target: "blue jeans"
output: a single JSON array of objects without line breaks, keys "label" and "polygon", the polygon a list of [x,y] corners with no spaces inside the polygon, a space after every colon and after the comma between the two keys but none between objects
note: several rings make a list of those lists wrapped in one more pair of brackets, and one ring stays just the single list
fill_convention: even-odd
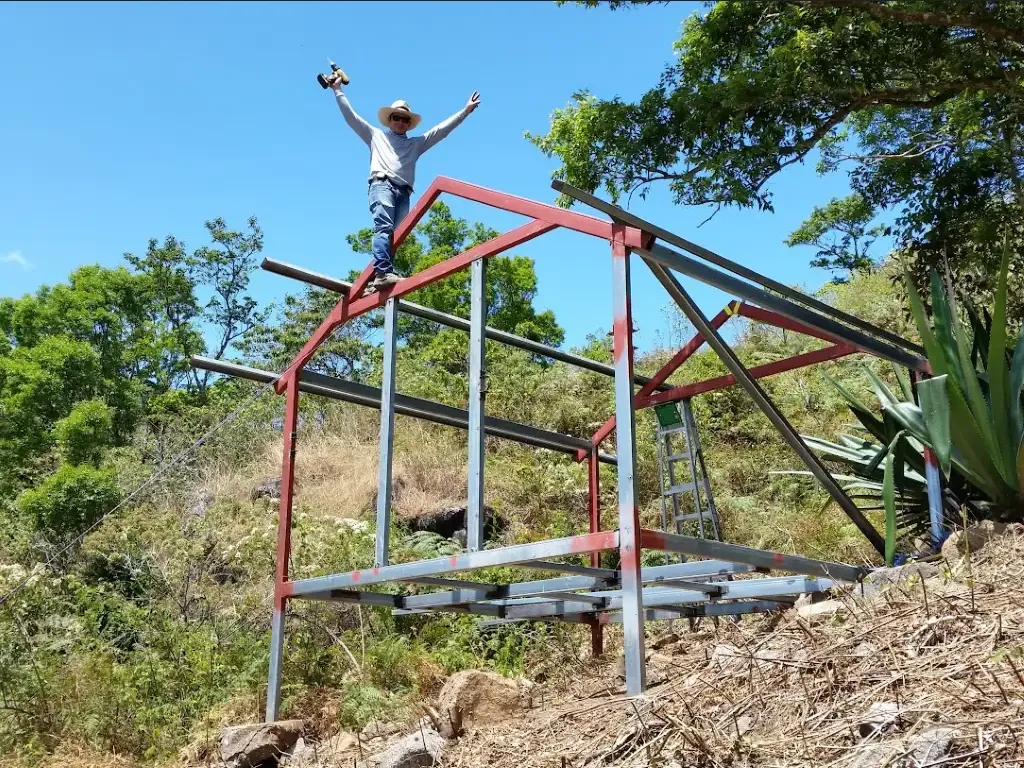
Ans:
[{"label": "blue jeans", "polygon": [[373,218],[374,230],[372,241],[373,262],[375,273],[382,274],[395,271],[391,252],[392,238],[395,227],[408,214],[411,190],[388,179],[372,181],[369,186],[369,207]]}]

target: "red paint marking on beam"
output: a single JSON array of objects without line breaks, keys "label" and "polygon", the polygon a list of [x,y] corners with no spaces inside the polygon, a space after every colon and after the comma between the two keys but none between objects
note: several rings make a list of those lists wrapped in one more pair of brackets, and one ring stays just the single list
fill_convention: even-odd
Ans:
[{"label": "red paint marking on beam", "polygon": [[459,559],[458,556],[451,556],[449,559],[449,564],[452,569],[457,568]]},{"label": "red paint marking on beam", "polygon": [[353,582],[359,582],[362,577],[362,571],[352,571],[351,574],[351,578]]},{"label": "red paint marking on beam", "polygon": [[[652,393],[663,383],[704,344],[705,339],[698,333],[689,341],[663,366],[654,375],[649,382],[641,387],[636,394],[634,402],[638,402],[643,398]],[[591,444],[597,448],[611,433],[615,427],[615,416],[613,415],[595,432],[591,439]],[[717,330],[728,321],[732,313],[726,308],[719,312],[709,323]],[[577,455],[577,461],[581,460],[586,454],[581,450]]]},{"label": "red paint marking on beam", "polygon": [[640,529],[640,543],[642,548],[647,549],[665,550],[665,538],[663,532],[650,529]]},{"label": "red paint marking on beam", "polygon": [[[613,224],[595,217],[493,190],[447,177],[438,177],[435,182],[442,191],[496,208],[541,220],[568,229],[608,240],[612,239]],[[626,244],[632,247],[641,247],[642,232],[630,226],[625,234]]]},{"label": "red paint marking on beam", "polygon": [[[822,362],[843,357],[860,351],[856,346],[841,344],[808,353],[804,353],[776,362],[750,368],[749,372],[753,378],[759,379]],[[636,397],[635,408],[644,408],[670,402],[674,402],[708,392],[733,386],[736,382],[735,376],[730,374],[699,382],[681,386],[644,397]]]},{"label": "red paint marking on beam", "polygon": [[374,577],[375,577],[379,576],[380,568],[376,565],[373,569],[373,573]]},{"label": "red paint marking on beam", "polygon": [[570,544],[570,550],[574,553],[582,553],[614,549],[617,545],[617,531],[605,531],[571,537]]},{"label": "red paint marking on beam", "polygon": [[[600,478],[598,453],[596,449],[590,453],[588,461],[588,495],[589,517],[589,532],[592,534],[600,531]],[[597,551],[591,554],[591,566],[597,568],[600,564],[600,555]]]},{"label": "red paint marking on beam", "polygon": [[785,560],[785,556],[781,553],[774,553],[773,558],[774,562],[780,565],[784,564]]}]

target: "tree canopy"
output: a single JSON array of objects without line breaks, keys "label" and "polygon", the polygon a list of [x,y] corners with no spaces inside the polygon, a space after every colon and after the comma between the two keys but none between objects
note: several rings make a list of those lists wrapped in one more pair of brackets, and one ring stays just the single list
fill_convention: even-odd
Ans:
[{"label": "tree canopy", "polygon": [[[751,207],[771,212],[775,203],[768,182],[781,171],[818,153],[820,173],[844,169],[854,190],[872,210],[891,209],[898,213],[892,232],[898,246],[922,271],[945,260],[977,290],[990,290],[1004,232],[1011,232],[1018,263],[1024,253],[1020,229],[1024,149],[1020,135],[1024,118],[1024,3],[1019,0],[899,0],[779,0],[772,2],[718,2],[687,18],[675,47],[677,56],[635,103],[579,90],[568,105],[555,111],[547,134],[528,137],[544,152],[561,160],[555,176],[591,192],[602,189],[614,200],[636,191],[645,195],[652,184],[666,183],[676,204]],[[648,4],[617,2],[610,9]]]}]

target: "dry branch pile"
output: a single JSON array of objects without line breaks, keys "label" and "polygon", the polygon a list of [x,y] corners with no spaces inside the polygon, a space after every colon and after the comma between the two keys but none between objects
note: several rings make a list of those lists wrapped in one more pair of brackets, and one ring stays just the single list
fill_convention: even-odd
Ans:
[{"label": "dry branch pile", "polygon": [[1024,764],[1024,536],[999,537],[969,560],[939,563],[937,576],[900,583],[868,597],[859,593],[839,595],[842,607],[835,615],[802,620],[794,610],[780,616],[707,624],[690,634],[684,621],[675,624],[680,640],[651,654],[648,676],[660,681],[643,700],[628,701],[609,661],[559,701],[498,727],[475,732],[452,744],[443,759],[446,767],[593,768],[600,766],[824,766],[874,768],[885,766],[988,766]]}]

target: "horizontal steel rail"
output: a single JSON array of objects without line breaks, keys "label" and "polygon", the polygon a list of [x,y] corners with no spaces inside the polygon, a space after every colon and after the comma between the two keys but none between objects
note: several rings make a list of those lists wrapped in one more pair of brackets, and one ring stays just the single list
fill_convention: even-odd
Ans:
[{"label": "horizontal steel rail", "polygon": [[[570,436],[488,416],[484,420],[484,431],[490,435],[575,456],[579,450],[591,450],[590,440]],[[304,370],[298,382],[301,391],[380,409],[381,389],[367,385],[343,380]],[[468,411],[419,398],[398,394],[395,399],[395,412],[432,422],[465,429],[468,424]],[[191,359],[192,367],[269,384],[277,378],[277,374],[225,361],[196,356]],[[615,464],[615,457],[603,453],[598,456],[603,463]]]},{"label": "horizontal steel rail", "polygon": [[868,573],[867,569],[859,567],[757,549],[734,544],[648,529],[642,529],[641,534],[642,547],[703,557],[711,557],[773,570],[783,570],[810,576],[819,576],[849,582],[858,582]]},{"label": "horizontal steel rail", "polygon": [[[634,227],[659,239],[689,252],[719,267],[749,280],[793,301],[822,313],[873,334],[917,355],[924,355],[924,349],[910,341],[829,305],[696,244],[599,198],[560,180],[554,180],[551,185],[555,190],[606,214],[619,223]],[[725,276],[713,269],[715,275]],[[729,290],[719,285],[715,285],[724,290]]]},{"label": "horizontal steel rail", "polygon": [[[486,338],[542,356],[614,378],[613,366],[562,350],[491,327],[485,327],[484,333]],[[324,288],[346,296],[352,288],[351,283],[310,271],[299,266],[266,257],[260,265],[264,270]],[[400,300],[396,303],[400,312],[466,332],[470,332],[470,322],[459,317],[411,302]],[[635,374],[634,379],[637,384],[643,385],[651,382],[651,377]],[[670,389],[672,385],[662,383],[656,387],[660,390]]]},{"label": "horizontal steel rail", "polygon": [[[780,610],[777,602],[762,600],[731,603],[719,603],[688,607],[677,610],[655,609],[646,609],[646,620],[676,620],[680,618],[697,618],[715,616],[743,615],[754,613],[766,613]],[[621,623],[622,619],[621,611],[613,611],[599,614],[597,618],[600,624]],[[504,622],[520,622],[524,619],[500,619],[482,621],[480,626],[488,626]]]},{"label": "horizontal steel rail", "polygon": [[[489,593],[486,598],[481,598],[479,592],[468,589],[409,596],[405,598],[404,608],[427,608],[437,605],[449,605],[479,601],[483,599],[542,596],[550,592],[566,592],[578,590],[595,590],[619,586],[618,575],[616,571],[608,571],[610,577],[583,576],[565,577],[521,582],[498,587],[496,593]],[[646,567],[641,570],[641,582],[650,584],[674,583],[679,580],[692,580],[700,578],[711,578],[754,571],[752,566],[712,560],[681,563],[662,566]],[[714,587],[719,588],[723,585],[715,583]]]},{"label": "horizontal steel rail", "polygon": [[512,565],[533,560],[597,552],[618,548],[619,531],[606,531],[505,547],[401,564],[391,565],[288,582],[283,585],[286,597],[300,597],[305,594],[350,589],[423,576],[431,576],[502,565]]}]

